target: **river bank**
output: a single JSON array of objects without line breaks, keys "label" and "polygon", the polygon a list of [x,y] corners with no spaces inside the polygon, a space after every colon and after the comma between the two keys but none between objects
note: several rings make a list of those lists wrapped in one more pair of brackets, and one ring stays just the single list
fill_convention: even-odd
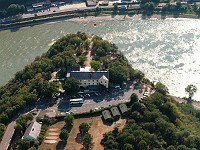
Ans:
[{"label": "river bank", "polygon": [[112,21],[124,21],[129,20],[154,19],[160,19],[177,18],[181,18],[197,19],[199,18],[195,15],[188,14],[176,15],[169,15],[154,14],[151,16],[145,16],[141,14],[135,14],[135,15],[128,16],[130,15],[105,15],[81,17],[69,16],[64,16],[52,18],[37,20],[33,20],[32,22],[28,22],[11,25],[5,27],[1,27],[0,30],[1,31],[11,29],[19,28],[24,27],[37,25],[44,24],[50,24],[60,22],[70,21],[71,22],[85,22],[83,23],[91,22],[95,22]]}]

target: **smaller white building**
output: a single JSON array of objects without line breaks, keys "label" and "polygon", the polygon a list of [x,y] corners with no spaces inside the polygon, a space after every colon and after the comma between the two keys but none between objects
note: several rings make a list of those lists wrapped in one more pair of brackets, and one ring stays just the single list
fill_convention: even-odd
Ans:
[{"label": "smaller white building", "polygon": [[39,136],[41,129],[42,124],[41,126],[41,124],[35,121],[36,122],[31,123],[28,128],[27,128],[23,137],[21,138],[23,139],[27,139],[31,141],[37,140],[35,139]]}]

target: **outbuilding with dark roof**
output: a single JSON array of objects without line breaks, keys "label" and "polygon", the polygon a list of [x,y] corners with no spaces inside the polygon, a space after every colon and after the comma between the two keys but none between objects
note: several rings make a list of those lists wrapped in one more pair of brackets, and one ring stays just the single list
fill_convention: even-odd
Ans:
[{"label": "outbuilding with dark roof", "polygon": [[114,118],[115,117],[120,116],[120,113],[118,108],[116,107],[112,107],[111,110],[111,112]]},{"label": "outbuilding with dark roof", "polygon": [[104,110],[103,112],[102,110],[102,115],[104,119],[104,120],[108,120],[112,118],[109,110]]},{"label": "outbuilding with dark roof", "polygon": [[127,106],[125,105],[127,104],[121,104],[120,103],[119,108],[122,114],[126,113],[128,110]]}]

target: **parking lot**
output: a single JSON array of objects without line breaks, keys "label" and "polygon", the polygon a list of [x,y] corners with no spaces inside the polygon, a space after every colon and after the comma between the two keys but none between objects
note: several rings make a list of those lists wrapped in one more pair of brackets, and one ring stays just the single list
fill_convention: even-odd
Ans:
[{"label": "parking lot", "polygon": [[107,107],[119,104],[125,102],[131,98],[129,97],[133,94],[131,93],[136,93],[140,99],[141,96],[142,98],[142,93],[140,93],[139,89],[133,89],[133,87],[131,83],[123,88],[119,88],[105,93],[93,92],[95,93],[87,93],[79,95],[79,96],[84,98],[84,101],[82,105],[78,105],[70,106],[69,98],[65,97],[64,98],[60,100],[60,102],[57,107],[59,113],[63,114],[67,112],[78,113],[87,112],[92,110],[96,110]]},{"label": "parking lot", "polygon": [[[41,113],[51,116],[56,115],[63,115],[69,113],[80,113],[87,112],[93,110],[93,111],[97,110],[111,106],[117,105],[117,104],[126,102],[126,101],[130,100],[130,98],[132,94],[133,93],[137,94],[139,99],[144,98],[146,94],[144,94],[144,88],[142,91],[141,88],[142,86],[137,87],[136,85],[134,88],[132,83],[127,84],[129,85],[123,87],[112,90],[105,93],[93,92],[94,93],[85,93],[80,95],[76,95],[78,96],[73,98],[83,98],[83,104],[76,105],[70,106],[70,100],[71,98],[67,96],[65,96],[62,98],[58,98],[56,102],[53,106],[39,105],[42,106],[43,106],[43,108],[39,108],[37,109],[41,109]],[[151,94],[150,92],[149,95]]]}]

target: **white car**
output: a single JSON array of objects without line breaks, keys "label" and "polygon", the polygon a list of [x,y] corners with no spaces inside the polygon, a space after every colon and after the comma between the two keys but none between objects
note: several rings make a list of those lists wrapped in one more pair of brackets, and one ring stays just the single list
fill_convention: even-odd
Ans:
[{"label": "white car", "polygon": [[96,110],[99,110],[99,108],[97,107],[93,108]]}]

